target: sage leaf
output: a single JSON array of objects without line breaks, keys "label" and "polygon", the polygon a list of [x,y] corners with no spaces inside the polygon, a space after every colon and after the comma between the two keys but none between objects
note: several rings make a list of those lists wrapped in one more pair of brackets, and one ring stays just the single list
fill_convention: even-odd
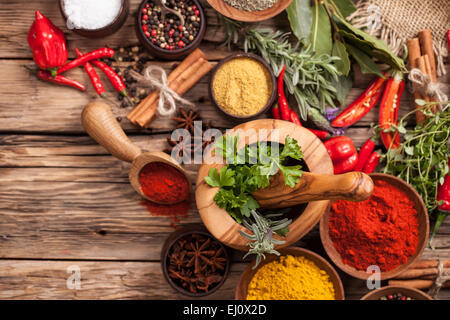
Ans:
[{"label": "sage leaf", "polygon": [[337,39],[334,43],[333,48],[332,54],[333,56],[337,56],[341,59],[334,62],[337,69],[342,75],[347,76],[351,68],[351,65],[349,57],[347,51],[343,42]]},{"label": "sage leaf", "polygon": [[380,69],[377,65],[372,59],[372,58],[362,51],[352,45],[346,44],[346,48],[353,58],[354,58],[361,68],[361,72],[365,74],[373,74],[382,77],[384,77]]},{"label": "sage leaf", "polygon": [[320,4],[318,0],[315,0],[315,4],[312,10],[312,24],[311,33],[309,39],[314,51],[319,55],[324,54],[330,54],[332,50],[332,46],[331,27],[330,19],[325,9],[322,4]]},{"label": "sage leaf", "polygon": [[295,36],[300,40],[309,38],[311,32],[312,20],[311,8],[309,0],[293,0],[286,10],[290,24],[292,30]]}]

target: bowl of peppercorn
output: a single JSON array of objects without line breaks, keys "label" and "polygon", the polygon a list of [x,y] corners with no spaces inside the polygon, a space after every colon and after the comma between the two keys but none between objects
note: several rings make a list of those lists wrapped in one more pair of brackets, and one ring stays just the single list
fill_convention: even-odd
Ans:
[{"label": "bowl of peppercorn", "polygon": [[360,299],[363,300],[434,300],[430,296],[419,290],[411,287],[401,286],[386,286],[372,291],[367,294]]},{"label": "bowl of peppercorn", "polygon": [[204,11],[198,0],[144,0],[139,7],[137,15],[136,28],[137,37],[146,49],[154,56],[161,59],[169,60],[173,60],[181,58],[192,52],[200,43],[205,33],[206,27],[206,21]]},{"label": "bowl of peppercorn", "polygon": [[179,229],[171,234],[164,244],[161,253],[161,261],[163,274],[168,282],[174,289],[183,294],[192,297],[199,297],[211,294],[215,291],[223,284],[227,277],[229,270],[230,262],[229,255],[225,246],[208,233],[204,227],[200,225],[190,225]]}]

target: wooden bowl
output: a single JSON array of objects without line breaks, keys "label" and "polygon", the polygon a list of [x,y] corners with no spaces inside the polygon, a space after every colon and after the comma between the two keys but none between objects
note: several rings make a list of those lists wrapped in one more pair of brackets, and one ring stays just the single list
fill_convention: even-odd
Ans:
[{"label": "wooden bowl", "polygon": [[[119,30],[124,23],[128,16],[129,10],[129,0],[122,0],[122,4],[117,17],[109,24],[104,27],[97,29],[72,29],[70,30],[82,36],[90,38],[100,38],[105,37],[114,33]],[[59,8],[62,15],[66,24],[68,18],[64,10],[64,0],[59,0]]]},{"label": "wooden bowl", "polygon": [[[246,144],[253,144],[259,140],[255,130],[266,130],[268,136],[263,140],[284,143],[285,137],[289,136],[297,140],[302,150],[309,172],[327,174],[333,174],[333,165],[326,149],[322,142],[312,133],[307,129],[286,121],[270,119],[260,119],[241,124],[226,132],[231,136],[239,134],[240,139],[237,147],[241,148]],[[202,165],[198,171],[195,194],[197,207],[201,218],[209,232],[220,241],[233,248],[244,251],[248,250],[247,244],[248,240],[239,234],[238,230],[249,232],[246,228],[235,221],[225,210],[218,207],[214,201],[214,197],[218,190],[209,186],[203,179],[208,175],[210,168],[215,168],[219,170],[225,165],[215,162],[211,152],[212,146],[206,150]],[[308,202],[304,210],[289,227],[290,230],[284,239],[275,234],[276,239],[286,241],[281,245],[275,245],[276,249],[287,246],[299,240],[317,224],[322,216],[329,208],[330,200]],[[245,132],[249,135],[244,137]]]},{"label": "wooden bowl", "polygon": [[[210,97],[214,105],[231,120],[238,122],[243,122],[255,119],[266,112],[274,103],[277,95],[276,82],[275,76],[270,66],[264,59],[259,56],[255,54],[242,52],[229,55],[220,61],[216,66],[211,73],[209,85],[209,91]],[[272,92],[270,97],[265,106],[261,110],[254,114],[245,116],[240,116],[232,114],[227,111],[220,106],[217,101],[214,94],[213,85],[214,78],[219,68],[227,62],[236,58],[241,58],[243,57],[251,58],[261,63],[268,71],[271,77],[272,85]]]},{"label": "wooden bowl", "polygon": [[[290,247],[279,250],[281,255],[302,256],[316,264],[321,269],[327,272],[333,285],[335,292],[335,300],[344,300],[345,298],[343,284],[338,274],[329,262],[314,252],[302,248],[294,247]],[[261,267],[275,260],[279,260],[279,257],[275,255],[269,255],[260,263],[256,269],[253,269],[254,263],[253,261],[244,271],[241,275],[235,292],[235,300],[246,300],[248,287],[253,277]]]},{"label": "wooden bowl", "polygon": [[[204,226],[196,224],[197,225],[188,225],[182,228],[178,229],[169,236],[165,242],[161,251],[161,265],[163,273],[167,281],[174,289],[183,294],[192,297],[200,297],[205,296],[211,294],[217,290],[225,281],[228,275],[230,266],[230,261],[229,254],[227,248],[214,238],[211,234],[207,232]],[[217,241],[222,248],[227,261],[223,273],[223,279],[215,287],[210,290],[206,292],[198,293],[193,293],[186,290],[181,287],[177,284],[169,277],[167,269],[168,267],[167,262],[167,258],[169,251],[176,241],[190,234],[200,234],[211,238],[212,240]]]},{"label": "wooden bowl", "polygon": [[[394,269],[380,273],[380,279],[384,280],[392,278],[406,270],[410,265],[420,258],[427,243],[429,235],[429,223],[427,209],[421,197],[413,187],[404,181],[394,176],[380,173],[373,173],[368,175],[375,181],[378,180],[383,180],[408,193],[414,202],[418,212],[419,228],[419,240],[417,249],[414,255],[410,256],[405,264],[403,264]],[[345,272],[353,277],[366,280],[371,275],[366,272],[343,263],[340,255],[335,248],[331,239],[329,236],[329,210],[322,217],[320,223],[320,235],[322,243],[328,255],[335,265]]]},{"label": "wooden bowl", "polygon": [[287,8],[293,0],[279,0],[270,8],[264,10],[251,12],[240,10],[229,5],[222,0],[206,0],[216,11],[229,18],[240,21],[251,22],[261,21],[269,19],[277,15]]},{"label": "wooden bowl", "polygon": [[182,49],[169,51],[161,48],[153,44],[145,35],[141,25],[142,17],[142,10],[148,1],[149,0],[145,0],[141,2],[138,10],[136,20],[136,34],[141,44],[149,51],[152,56],[162,59],[167,60],[176,60],[185,57],[197,48],[201,42],[204,36],[206,29],[206,16],[204,12],[203,8],[198,0],[192,0],[195,4],[199,10],[201,19],[199,32],[196,38],[188,45]]},{"label": "wooden bowl", "polygon": [[414,288],[403,286],[386,286],[372,291],[363,296],[360,300],[379,300],[381,297],[396,293],[400,293],[406,296],[408,296],[415,300],[434,300],[430,296],[419,290]]}]

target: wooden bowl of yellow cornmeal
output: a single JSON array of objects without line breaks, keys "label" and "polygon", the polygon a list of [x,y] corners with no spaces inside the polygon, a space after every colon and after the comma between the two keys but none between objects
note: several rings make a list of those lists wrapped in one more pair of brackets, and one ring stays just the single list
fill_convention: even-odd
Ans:
[{"label": "wooden bowl of yellow cornmeal", "polygon": [[253,270],[255,261],[250,264],[241,276],[235,294],[235,300],[344,300],[344,291],[342,283],[335,269],[325,259],[313,252],[302,248],[294,247],[289,247],[278,250],[281,256],[269,255]]},{"label": "wooden bowl of yellow cornmeal", "polygon": [[241,122],[250,120],[258,117],[269,109],[276,99],[276,81],[273,72],[268,64],[260,57],[254,54],[248,53],[237,53],[224,58],[215,68],[211,74],[211,79],[209,88],[211,99],[216,106],[226,115],[233,120]]}]

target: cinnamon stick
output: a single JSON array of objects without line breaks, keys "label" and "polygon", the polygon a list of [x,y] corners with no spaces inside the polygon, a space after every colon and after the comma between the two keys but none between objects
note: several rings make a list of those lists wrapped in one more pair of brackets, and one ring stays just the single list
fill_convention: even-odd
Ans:
[{"label": "cinnamon stick", "polygon": [[[416,59],[420,57],[421,55],[419,39],[418,38],[415,38],[407,40],[407,44],[409,60],[410,68],[411,69],[417,68],[417,66]],[[415,103],[416,117],[416,122],[418,123],[422,123],[425,121],[425,117],[423,113],[420,109],[422,107],[416,104]],[[425,96],[424,98],[418,91],[417,85],[413,83],[414,100],[419,99],[425,100]]]},{"label": "cinnamon stick", "polygon": [[423,278],[428,276],[432,276],[436,277],[438,273],[438,268],[427,268],[425,269],[409,269],[394,277],[393,279],[414,279]]},{"label": "cinnamon stick", "polygon": [[[196,83],[207,73],[212,69],[212,65],[206,60],[201,58],[191,65],[185,70],[174,80],[169,84],[170,88],[180,95],[184,94],[188,90]],[[143,127],[147,127],[153,119],[156,113],[158,101],[156,99],[150,106],[143,110],[135,116],[135,123]]]},{"label": "cinnamon stick", "polygon": [[[410,269],[420,269],[437,268],[439,264],[439,260],[435,259],[436,260],[420,260],[414,263],[410,266]],[[450,260],[444,260],[442,261],[444,269],[445,268],[450,268]]]},{"label": "cinnamon stick", "polygon": [[437,80],[436,69],[436,61],[434,56],[433,45],[432,35],[431,30],[428,29],[419,31],[418,35],[420,43],[422,55],[428,55],[429,60],[431,69],[431,80],[434,82],[438,81]]},{"label": "cinnamon stick", "polygon": [[[189,68],[193,64],[201,58],[206,59],[205,55],[200,49],[196,49],[181,62],[169,75],[167,79],[169,85],[173,81]],[[152,105],[158,99],[159,95],[159,91],[154,91],[147,96],[138,106],[136,106],[134,110],[129,113],[127,117],[132,123],[136,123],[136,118],[144,111]]]},{"label": "cinnamon stick", "polygon": [[[419,289],[429,289],[434,284],[434,280],[422,280],[418,279],[420,280],[389,280],[388,283],[389,286],[405,286],[414,288]],[[442,288],[450,288],[450,281],[446,281],[443,285]]]}]

